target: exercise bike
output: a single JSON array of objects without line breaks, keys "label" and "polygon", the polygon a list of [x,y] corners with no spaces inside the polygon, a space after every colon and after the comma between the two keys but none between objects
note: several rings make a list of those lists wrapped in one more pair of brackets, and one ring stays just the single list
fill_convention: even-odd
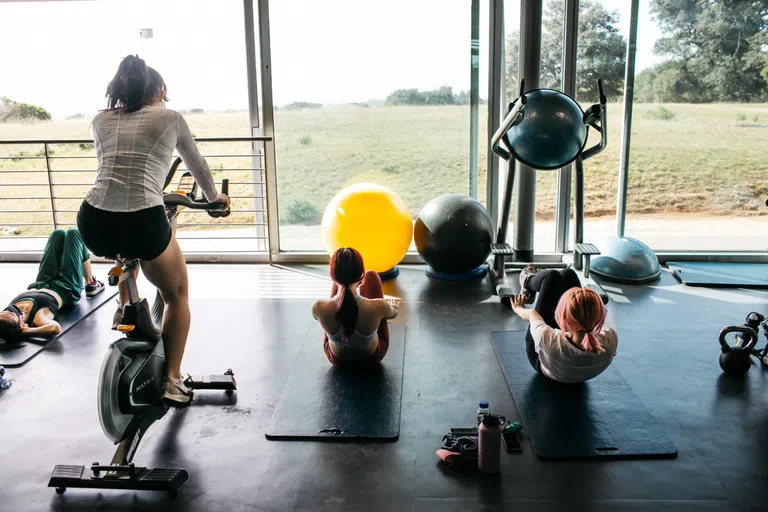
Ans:
[{"label": "exercise bike", "polygon": [[[129,301],[123,308],[122,320],[115,328],[125,336],[110,345],[101,367],[98,388],[98,411],[100,423],[106,436],[118,446],[109,466],[95,462],[90,466],[56,465],[48,484],[60,495],[70,487],[168,491],[174,493],[189,478],[186,469],[174,469],[137,467],[132,461],[141,439],[151,425],[167,413],[169,406],[162,398],[166,369],[164,346],[159,328],[163,317],[164,303],[158,290],[151,312],[147,299],[139,297],[135,276],[140,263],[136,258],[119,261],[109,272],[108,282],[112,287],[124,282],[128,287]],[[183,207],[207,211],[211,217],[226,217],[231,210],[222,211],[223,203],[210,203],[196,198],[197,185],[189,172],[182,176],[178,191],[163,194],[168,218],[174,231],[179,210]],[[207,389],[220,389],[231,395],[236,389],[234,375],[231,369],[224,374],[207,377],[187,377],[184,384],[192,390]],[[164,190],[169,186],[182,160],[176,158],[167,175]],[[222,193],[228,194],[228,179],[222,181]]]}]

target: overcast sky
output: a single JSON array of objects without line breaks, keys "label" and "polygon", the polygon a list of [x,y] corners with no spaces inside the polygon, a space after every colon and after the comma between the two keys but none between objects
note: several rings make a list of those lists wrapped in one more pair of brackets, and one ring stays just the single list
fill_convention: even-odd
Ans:
[{"label": "overcast sky", "polygon": [[[121,0],[34,2],[0,2],[0,96],[43,106],[57,118],[76,113],[91,114],[104,106],[104,91],[122,57],[135,52],[162,73],[169,87],[170,107],[178,109],[197,107],[214,110],[247,108],[243,10],[241,0]],[[344,103],[385,97],[398,88],[428,89],[450,84],[456,91],[469,89],[470,0],[271,0],[270,5],[274,97],[277,105],[298,101]],[[641,0],[637,64],[638,71],[661,60],[652,53],[653,42],[661,35],[648,13],[648,0]],[[630,0],[601,0],[606,8],[619,11],[621,32],[627,36]],[[508,30],[519,25],[519,0],[507,0],[505,18]],[[487,55],[487,13],[484,6],[481,28],[481,76],[485,76]],[[154,38],[140,39],[139,29],[153,28]]]}]

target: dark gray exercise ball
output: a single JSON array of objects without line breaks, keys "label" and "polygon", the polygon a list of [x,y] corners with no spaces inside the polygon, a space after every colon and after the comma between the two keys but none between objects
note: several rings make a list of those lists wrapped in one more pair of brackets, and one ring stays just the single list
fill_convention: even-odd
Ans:
[{"label": "dark gray exercise ball", "polygon": [[424,206],[417,219],[414,229],[414,239],[418,252],[427,264],[437,272],[456,274],[469,273],[484,263],[490,253],[493,234],[493,227],[491,219],[485,208],[477,201],[465,195],[459,194],[446,194],[433,199]]}]

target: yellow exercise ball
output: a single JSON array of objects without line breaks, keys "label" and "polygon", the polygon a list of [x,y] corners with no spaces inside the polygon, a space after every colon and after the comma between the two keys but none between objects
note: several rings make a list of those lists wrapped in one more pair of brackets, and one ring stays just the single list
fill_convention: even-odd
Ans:
[{"label": "yellow exercise ball", "polygon": [[383,186],[367,183],[351,185],[337,193],[329,203],[324,213],[322,223],[323,239],[326,250],[332,255],[337,249],[344,247],[352,247],[361,253],[366,269],[381,273],[391,269],[401,261],[410,246],[413,232],[413,225],[408,207],[397,194]]}]

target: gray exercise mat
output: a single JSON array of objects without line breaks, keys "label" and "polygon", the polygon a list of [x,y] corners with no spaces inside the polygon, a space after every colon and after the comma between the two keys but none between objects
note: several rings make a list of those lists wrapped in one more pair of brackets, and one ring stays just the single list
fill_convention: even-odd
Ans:
[{"label": "gray exercise mat", "polygon": [[389,323],[390,342],[389,349],[381,364],[365,369],[350,370],[333,367],[324,355],[322,344],[322,330],[319,326],[311,330],[301,349],[276,406],[266,435],[267,439],[349,439],[396,440],[399,436],[406,333],[405,325]]},{"label": "gray exercise mat", "polygon": [[74,307],[62,308],[56,318],[62,328],[61,333],[53,338],[34,337],[25,339],[18,343],[4,344],[0,342],[0,365],[9,368],[17,368],[24,365],[54,343],[80,321],[98,309],[117,295],[117,291],[106,289],[93,297],[88,297],[83,293],[81,299]]},{"label": "gray exercise mat", "polygon": [[681,282],[689,286],[745,287],[751,287],[768,288],[768,264],[750,263],[682,262],[669,262],[668,267]]},{"label": "gray exercise mat", "polygon": [[524,426],[524,432],[538,457],[549,459],[579,458],[674,458],[677,454],[676,447],[621,375],[612,365],[600,375],[582,384],[562,384],[538,374],[530,365],[525,352],[525,331],[491,332],[491,340]]}]

